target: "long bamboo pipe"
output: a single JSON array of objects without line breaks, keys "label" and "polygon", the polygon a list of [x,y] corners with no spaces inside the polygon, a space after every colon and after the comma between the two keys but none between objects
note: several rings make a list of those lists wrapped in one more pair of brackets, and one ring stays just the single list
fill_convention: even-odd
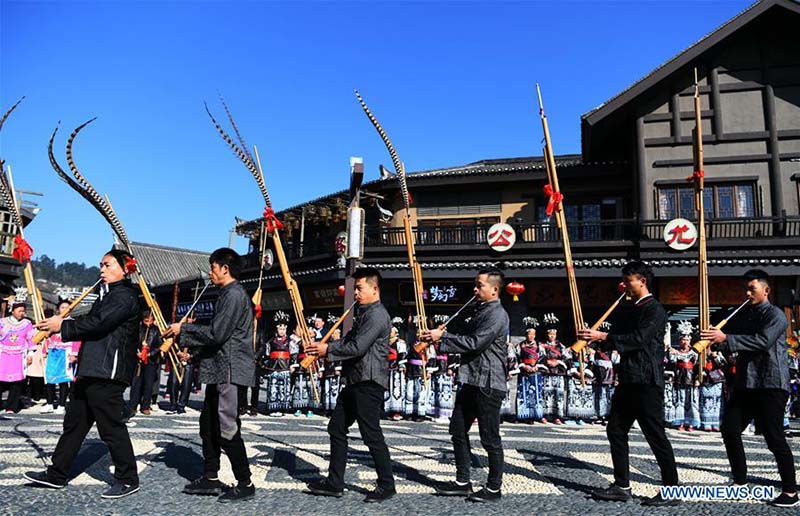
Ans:
[{"label": "long bamboo pipe", "polygon": [[[326,333],[320,341],[322,344],[326,344],[332,336],[335,330],[339,328],[346,318],[350,313],[357,303],[355,300],[352,305],[347,309],[337,321]],[[319,355],[308,355],[299,363],[302,367],[307,369],[319,360]]]},{"label": "long bamboo pipe", "polygon": [[[86,289],[59,314],[62,318],[68,317],[71,312],[102,282],[102,277],[90,287]],[[35,335],[33,339],[34,344],[38,344],[48,336],[48,332],[39,330]]]},{"label": "long bamboo pipe", "polygon": [[[747,299],[738,307],[730,314],[716,325],[712,328],[718,329],[722,329],[734,315],[740,311],[743,307],[747,305],[751,300]],[[706,350],[711,343],[707,340],[701,340],[693,345],[694,350],[699,354],[704,354]]]}]

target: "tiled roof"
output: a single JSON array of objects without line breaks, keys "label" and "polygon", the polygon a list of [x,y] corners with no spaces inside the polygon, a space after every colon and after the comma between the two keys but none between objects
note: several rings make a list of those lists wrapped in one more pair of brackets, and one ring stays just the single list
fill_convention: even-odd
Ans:
[{"label": "tiled roof", "polygon": [[[651,87],[657,82],[686,64],[703,52],[709,49],[734,32],[773,6],[779,5],[796,12],[800,13],[800,4],[795,0],[762,0],[755,3],[698,40],[693,44],[657,67],[607,101],[583,115],[582,119],[586,120],[592,118],[600,119],[614,111],[620,106]],[[589,120],[592,124],[598,120]]]},{"label": "tiled roof", "polygon": [[169,284],[192,277],[199,277],[199,270],[208,271],[208,260],[210,253],[206,252],[144,243],[136,242],[131,242],[132,251],[140,265],[141,270],[146,280],[151,287],[156,287]]},{"label": "tiled roof", "polygon": [[[464,165],[411,172],[407,173],[409,183],[425,179],[444,177],[471,176],[513,173],[522,173],[543,170],[545,167],[543,157],[519,157],[515,158],[487,159]],[[599,166],[617,164],[621,162],[583,162],[579,153],[555,156],[556,166],[562,168],[585,166]],[[279,214],[299,209],[305,205],[318,203],[337,197],[349,200],[349,190],[341,190],[336,192],[280,210]],[[387,183],[397,183],[396,175],[392,176],[373,180],[362,185],[362,189],[367,189],[371,186],[380,186]],[[245,221],[239,225],[250,224],[255,221]]]}]

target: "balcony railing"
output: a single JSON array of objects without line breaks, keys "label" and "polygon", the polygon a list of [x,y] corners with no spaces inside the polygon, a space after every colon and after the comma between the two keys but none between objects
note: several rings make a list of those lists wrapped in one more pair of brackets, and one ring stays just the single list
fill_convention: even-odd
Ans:
[{"label": "balcony railing", "polygon": [[[574,221],[567,223],[571,242],[632,241],[661,240],[663,236],[663,228],[667,221],[657,220],[639,221],[635,219],[615,219],[596,221]],[[707,240],[745,238],[790,237],[800,237],[800,217],[778,217],[774,218],[742,219],[714,219],[706,222]],[[416,246],[441,246],[485,244],[489,225],[463,225],[461,226],[444,226],[425,228],[412,228]],[[517,243],[556,243],[561,241],[561,236],[554,222],[538,222],[511,226],[516,230]],[[400,228],[368,228],[365,235],[365,246],[406,246],[404,229]]]},{"label": "balcony railing", "polygon": [[[667,221],[661,220],[614,219],[598,221],[573,221],[568,223],[571,242],[628,242],[632,244],[643,242],[654,242],[662,240],[664,227]],[[727,239],[800,238],[800,216],[745,219],[714,219],[706,222],[707,238],[710,242]],[[411,229],[416,245],[420,247],[449,246],[485,246],[490,225],[461,225]],[[293,261],[301,258],[327,257],[335,255],[333,237],[308,239],[302,244],[290,240],[284,242],[284,249],[288,259]],[[555,245],[561,242],[560,234],[554,223],[536,223],[513,225],[517,236],[517,246],[521,243],[535,244],[540,243]],[[365,245],[369,247],[399,247],[406,246],[404,228],[372,228],[365,230]],[[11,254],[13,235],[0,232],[0,253]],[[245,258],[247,267],[258,267],[258,253],[251,252]]]},{"label": "balcony railing", "polygon": [[[791,217],[781,217],[725,219],[715,219],[707,220],[705,224],[707,237],[708,240],[721,239],[753,239],[777,237],[800,237],[800,217],[793,216]],[[659,240],[663,238],[663,229],[666,221],[643,221],[642,226],[642,240]],[[694,224],[698,222],[693,220]]]},{"label": "balcony railing", "polygon": [[[290,241],[283,241],[284,252],[288,260],[294,260],[306,257],[311,257],[331,254],[335,253],[334,242],[323,239],[312,239],[302,243]],[[245,257],[245,268],[258,267],[258,263],[259,257],[256,251],[251,250]]]}]

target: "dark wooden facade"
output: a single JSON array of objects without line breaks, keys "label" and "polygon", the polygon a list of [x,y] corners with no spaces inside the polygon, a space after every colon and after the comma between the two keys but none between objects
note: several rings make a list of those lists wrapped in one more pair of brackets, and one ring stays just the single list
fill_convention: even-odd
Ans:
[{"label": "dark wooden facade", "polygon": [[[696,249],[678,253],[666,248],[661,235],[666,220],[679,216],[694,218],[686,177],[692,174],[693,67],[699,68],[706,153],[705,170],[709,193],[709,270],[712,277],[712,305],[737,305],[741,296],[736,278],[749,268],[764,268],[776,277],[775,299],[781,305],[797,304],[800,284],[800,40],[795,36],[800,22],[800,4],[790,0],[766,0],[751,7],[598,108],[582,116],[582,154],[556,158],[566,203],[578,279],[588,320],[601,312],[613,298],[620,267],[631,258],[645,259],[657,269],[659,294],[678,313],[696,303]],[[528,287],[521,303],[507,305],[517,312],[568,311],[561,245],[557,229],[544,217],[544,171],[541,157],[487,160],[462,166],[409,173],[409,187],[415,202],[411,212],[417,249],[427,287],[457,292],[445,302],[432,303],[429,314],[452,312],[470,288],[471,279],[480,267],[497,266]],[[344,211],[350,196],[345,190],[285,210],[277,215],[289,226],[283,241],[308,311],[338,312],[344,301],[335,291],[346,277],[334,250],[335,235],[345,229]],[[362,189],[381,197],[380,206],[392,214],[383,220],[373,197],[361,203],[367,209],[364,264],[380,268],[387,280],[383,298],[393,315],[403,315],[411,309],[406,293],[410,279],[402,229],[402,209],[396,177],[387,177],[366,183]],[[288,309],[289,301],[276,266],[265,273],[264,310]],[[517,245],[503,254],[490,250],[485,233],[493,222],[507,222],[517,230]],[[260,220],[241,223],[239,233],[253,238],[243,285],[255,290],[258,272],[257,243]]]}]

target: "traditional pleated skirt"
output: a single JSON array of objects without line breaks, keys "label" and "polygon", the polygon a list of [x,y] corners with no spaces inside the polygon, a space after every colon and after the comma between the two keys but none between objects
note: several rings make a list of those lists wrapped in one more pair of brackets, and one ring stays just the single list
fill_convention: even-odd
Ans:
[{"label": "traditional pleated skirt", "polygon": [[592,384],[581,385],[580,379],[571,378],[568,383],[567,396],[567,417],[574,419],[589,420],[595,417],[595,413],[594,392]]},{"label": "traditional pleated skirt", "polygon": [[291,376],[288,370],[270,373],[266,375],[267,390],[268,394],[267,403],[267,407],[269,411],[288,411],[291,407],[292,401],[290,396],[291,388]]},{"label": "traditional pleated skirt", "polygon": [[699,387],[699,409],[700,427],[705,430],[708,429],[719,429],[720,425],[723,403],[723,383],[718,383],[714,384],[704,384]]},{"label": "traditional pleated skirt", "polygon": [[682,425],[696,427],[700,427],[699,410],[699,389],[692,386],[677,385],[673,384],[674,390],[674,395],[675,415],[672,421],[673,426],[678,426]]},{"label": "traditional pleated skirt", "polygon": [[433,389],[432,398],[432,403],[429,404],[428,411],[429,416],[435,418],[449,418],[452,414],[454,406],[455,397],[453,377],[446,374],[437,374],[432,376],[431,385]]},{"label": "traditional pleated skirt", "polygon": [[672,425],[676,417],[675,396],[674,383],[665,383],[664,394],[664,420],[667,425]]},{"label": "traditional pleated skirt", "polygon": [[405,373],[399,369],[391,369],[389,379],[389,386],[386,392],[385,397],[384,409],[387,414],[398,414],[404,412],[404,408],[406,384]]},{"label": "traditional pleated skirt", "polygon": [[548,418],[554,418],[564,419],[566,412],[566,403],[565,380],[565,376],[544,374],[542,378],[543,417]]},{"label": "traditional pleated skirt", "polygon": [[611,408],[611,401],[613,397],[614,389],[614,384],[596,384],[593,386],[594,392],[595,412],[599,418],[607,418],[610,416]]},{"label": "traditional pleated skirt", "polygon": [[339,393],[342,391],[343,384],[341,376],[334,376],[330,377],[325,377],[323,385],[323,394],[322,398],[323,404],[323,409],[326,411],[333,411],[336,405]]},{"label": "traditional pleated skirt", "polygon": [[319,394],[320,385],[316,384],[312,384],[312,377],[307,373],[293,374],[292,383],[292,410],[310,410],[320,408],[321,402],[317,400],[314,394],[314,388],[316,387]]},{"label": "traditional pleated skirt", "polygon": [[516,417],[518,421],[539,420],[543,418],[543,407],[542,376],[539,372],[534,374],[524,375],[520,374],[517,381],[516,404]]},{"label": "traditional pleated skirt", "polygon": [[428,381],[426,386],[423,378],[407,378],[406,385],[404,407],[403,413],[408,416],[426,416],[428,407],[429,395],[431,385],[431,381]]}]

